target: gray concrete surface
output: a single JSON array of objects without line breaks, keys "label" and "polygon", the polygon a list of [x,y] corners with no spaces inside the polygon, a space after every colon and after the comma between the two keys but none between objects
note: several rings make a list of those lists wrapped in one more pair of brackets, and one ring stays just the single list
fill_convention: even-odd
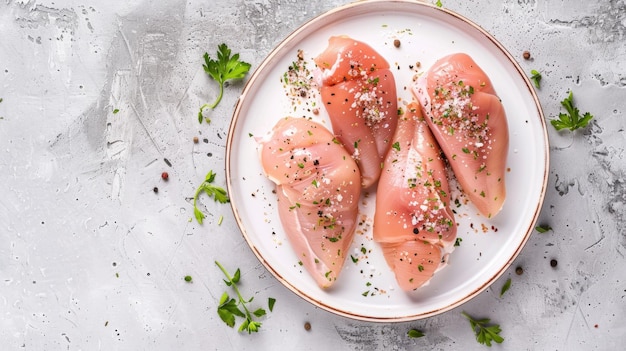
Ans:
[{"label": "gray concrete surface", "polygon": [[[202,227],[194,221],[190,197],[209,169],[217,170],[216,183],[224,185],[225,142],[232,110],[243,83],[232,84],[209,124],[197,124],[197,107],[215,97],[216,87],[202,71],[202,55],[224,41],[255,68],[282,39],[306,21],[347,1],[245,0],[183,1],[7,0],[0,3],[0,279],[0,344],[7,350],[482,350],[461,311],[487,318],[501,325],[504,343],[491,348],[509,350],[620,350],[626,342],[626,169],[625,151],[626,67],[626,4],[623,0],[582,1],[578,0],[442,0],[443,6],[465,16],[491,33],[517,58],[524,70],[539,69],[544,77],[538,93],[547,118],[555,118],[568,91],[574,91],[577,106],[596,115],[588,127],[573,133],[549,130],[551,162],[547,193],[539,222],[554,229],[545,234],[534,233],[514,264],[494,285],[463,306],[432,318],[402,323],[368,323],[338,317],[301,300],[270,275],[252,253],[240,233],[228,206],[202,202],[211,214]],[[275,310],[263,319],[259,334],[240,334],[224,325],[215,310],[225,286],[213,260],[242,269],[242,289],[261,300],[271,295],[277,299]],[[405,335],[410,328],[422,329],[426,336],[412,340]],[[500,299],[500,286],[511,277],[511,289]],[[531,61],[521,58],[526,49],[532,53]],[[170,173],[167,183],[160,179],[162,171]],[[514,274],[517,266],[523,267],[523,275]],[[187,275],[194,277],[190,284],[182,278]]]}]

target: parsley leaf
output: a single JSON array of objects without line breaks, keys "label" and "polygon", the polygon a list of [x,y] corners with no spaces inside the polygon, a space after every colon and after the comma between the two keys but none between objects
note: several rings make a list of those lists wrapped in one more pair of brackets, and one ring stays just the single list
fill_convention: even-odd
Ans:
[{"label": "parsley leaf", "polygon": [[425,336],[425,335],[422,331],[415,329],[410,329],[407,333],[408,337],[413,338],[419,338]]},{"label": "parsley leaf", "polygon": [[509,290],[511,285],[511,279],[509,278],[504,284],[501,289],[500,293],[500,297],[502,297],[503,296],[505,292]]},{"label": "parsley leaf", "polygon": [[441,8],[442,7],[442,3],[441,0],[437,0],[436,2],[436,6]]},{"label": "parsley leaf", "polygon": [[268,299],[268,307],[270,311],[271,312],[272,312],[276,301],[276,299],[271,297],[269,298]]},{"label": "parsley leaf", "polygon": [[531,72],[529,72],[533,75],[530,77],[534,84],[536,88],[540,89],[540,82],[542,78],[542,77],[541,73],[536,70],[531,70]]},{"label": "parsley leaf", "polygon": [[209,197],[213,197],[215,201],[223,204],[229,202],[229,198],[226,192],[223,188],[216,186],[212,184],[215,178],[215,173],[211,170],[206,176],[204,181],[197,189],[194,195],[193,201],[194,211],[194,215],[199,224],[202,224],[205,216],[197,207],[197,200],[199,195],[204,191]]},{"label": "parsley leaf", "polygon": [[590,121],[594,116],[587,112],[581,117],[578,108],[575,107],[573,101],[573,94],[570,90],[569,96],[562,101],[561,105],[566,109],[567,113],[559,113],[559,119],[553,119],[550,121],[551,123],[557,131],[563,129],[567,128],[571,131],[581,128],[586,127]]},{"label": "parsley leaf", "polygon": [[[224,85],[227,80],[243,79],[249,71],[251,67],[251,64],[239,60],[239,55],[238,53],[231,56],[231,51],[226,44],[222,43],[218,47],[216,60],[210,58],[207,52],[204,55],[205,64],[203,64],[204,71],[219,84],[219,95],[213,103],[209,104],[209,103],[202,105],[199,111],[198,116],[199,123],[202,123],[203,117],[203,111],[206,107],[213,109],[217,106],[223,97]],[[206,119],[209,124],[211,119]]]},{"label": "parsley leaf", "polygon": [[460,314],[467,318],[474,333],[475,333],[477,342],[485,345],[491,347],[492,341],[498,343],[502,343],[505,339],[499,335],[501,331],[500,325],[496,324],[489,325],[491,319],[483,318],[485,319],[476,320],[469,315],[464,311]]},{"label": "parsley leaf", "polygon": [[535,227],[535,230],[540,233],[545,233],[551,230],[552,230],[551,226],[547,225],[539,225]]},{"label": "parsley leaf", "polygon": [[[225,291],[221,296],[217,312],[220,317],[228,327],[234,327],[236,321],[236,317],[240,317],[245,318],[238,328],[238,332],[246,331],[250,334],[258,331],[262,323],[253,319],[253,316],[261,317],[267,314],[263,308],[259,308],[251,313],[246,304],[253,301],[253,297],[247,300],[244,300],[236,284],[240,281],[240,271],[238,268],[232,277],[219,262],[214,261],[226,278],[224,281],[227,286],[232,287],[236,294],[237,299],[229,297]],[[271,312],[276,300],[273,298],[269,298],[268,303]]]}]

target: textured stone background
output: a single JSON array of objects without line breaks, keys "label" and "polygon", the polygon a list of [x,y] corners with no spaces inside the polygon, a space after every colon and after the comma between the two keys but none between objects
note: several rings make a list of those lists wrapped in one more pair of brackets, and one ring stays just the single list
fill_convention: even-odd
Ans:
[{"label": "textured stone background", "polygon": [[[0,341],[6,350],[226,350],[279,349],[302,350],[456,350],[481,349],[460,311],[490,318],[502,326],[505,344],[493,348],[512,350],[618,350],[626,343],[626,162],[625,158],[626,62],[626,2],[622,0],[582,1],[544,0],[443,0],[443,6],[464,15],[490,32],[516,57],[526,72],[536,68],[543,73],[542,87],[538,92],[546,117],[558,116],[561,101],[571,89],[581,110],[596,115],[589,127],[576,133],[556,132],[550,125],[551,157],[549,185],[539,223],[552,226],[553,232],[534,234],[512,267],[493,286],[462,307],[432,318],[408,323],[380,324],[352,321],[315,308],[280,285],[255,258],[240,234],[228,206],[204,203],[212,214],[203,227],[191,221],[193,192],[209,169],[223,170],[228,122],[242,82],[227,91],[209,126],[199,126],[196,119],[197,107],[215,95],[215,87],[202,71],[202,55],[224,41],[255,68],[279,41],[307,20],[347,1],[247,0],[182,1],[7,0],[0,3],[0,269]],[[243,336],[225,327],[214,311],[224,286],[213,262],[216,258],[229,267],[242,266],[244,290],[278,298],[275,311],[264,319],[261,333]],[[503,299],[498,297],[500,286],[510,277],[514,283]],[[421,329],[427,336],[415,340],[405,336],[409,328]],[[521,59],[524,49],[533,53],[531,62]],[[169,183],[160,181],[161,171],[169,171]],[[224,184],[224,172],[218,171],[217,183]],[[192,285],[181,279],[188,274],[194,277]],[[520,277],[513,272],[518,265],[525,269]],[[313,326],[309,332],[302,327],[307,320]],[[556,268],[549,267],[551,258],[559,261]],[[221,226],[215,225],[219,215],[225,216]],[[200,144],[191,143],[193,136],[200,136]]]}]

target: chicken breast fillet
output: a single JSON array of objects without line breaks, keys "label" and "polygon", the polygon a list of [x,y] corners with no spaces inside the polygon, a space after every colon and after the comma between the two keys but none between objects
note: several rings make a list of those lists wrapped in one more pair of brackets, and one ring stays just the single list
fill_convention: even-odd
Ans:
[{"label": "chicken breast fillet", "polygon": [[320,287],[328,288],[335,282],[341,271],[356,228],[358,209],[358,202],[361,190],[359,169],[350,155],[324,126],[308,119],[287,117],[280,120],[269,135],[260,141],[260,159],[266,176],[276,184],[279,217],[290,243],[302,264],[315,280]]},{"label": "chicken breast fillet", "polygon": [[489,218],[498,214],[502,207],[506,196],[505,177],[509,140],[507,119],[503,105],[497,95],[489,78],[469,55],[461,53],[457,53],[439,59],[426,73],[419,77],[412,89],[413,94],[421,104],[426,119],[433,133],[444,153],[462,189],[481,214]]},{"label": "chicken breast fillet", "polygon": [[321,98],[332,124],[333,132],[356,161],[361,171],[363,188],[368,188],[377,181],[381,171],[381,164],[390,144],[389,142],[397,126],[397,99],[395,81],[386,60],[369,45],[346,36],[334,36],[329,39],[328,47],[314,60],[321,73],[318,74]]},{"label": "chicken breast fillet", "polygon": [[397,130],[393,138],[392,146],[385,159],[384,166],[378,185],[376,199],[376,209],[373,228],[375,241],[379,243],[389,266],[393,271],[400,287],[406,291],[414,290],[427,283],[438,269],[445,265],[448,255],[453,249],[456,237],[457,226],[450,206],[450,193],[445,166],[440,149],[420,111],[420,106],[416,103],[411,103],[404,114],[400,116]]}]

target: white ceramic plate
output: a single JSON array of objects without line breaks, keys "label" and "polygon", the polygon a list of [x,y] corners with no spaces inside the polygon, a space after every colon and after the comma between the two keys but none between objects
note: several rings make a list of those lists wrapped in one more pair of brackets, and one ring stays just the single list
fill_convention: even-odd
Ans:
[{"label": "white ceramic plate", "polygon": [[[469,300],[485,289],[501,275],[520,252],[531,234],[544,198],[548,167],[548,143],[543,114],[531,84],[512,56],[492,37],[478,26],[450,11],[414,1],[366,1],[343,6],[320,16],[302,26],[282,42],[257,69],[247,84],[235,110],[227,141],[227,186],[236,219],[243,234],[253,251],[269,271],[290,290],[315,305],[337,314],[356,319],[382,322],[411,320],[431,316],[451,309]],[[409,294],[399,289],[376,244],[372,241],[371,220],[374,210],[375,192],[362,201],[361,211],[368,218],[365,224],[359,227],[350,254],[360,259],[354,264],[349,256],[339,279],[331,290],[322,290],[298,263],[279,220],[273,184],[264,177],[259,160],[255,137],[267,133],[279,119],[288,115],[314,117],[330,126],[322,107],[319,115],[314,116],[305,105],[293,106],[280,79],[302,49],[312,69],[312,59],[326,48],[329,36],[348,35],[369,44],[397,68],[394,72],[399,96],[407,101],[412,98],[407,88],[415,72],[408,67],[419,61],[424,71],[437,59],[452,52],[465,52],[472,56],[490,77],[505,107],[509,121],[510,143],[506,181],[508,194],[503,210],[493,219],[482,218],[470,204],[457,208],[458,236],[463,240],[450,257],[450,264],[435,275],[430,284]],[[394,38],[401,41],[400,49],[393,46]],[[360,246],[367,247],[367,255],[361,254]]]}]

